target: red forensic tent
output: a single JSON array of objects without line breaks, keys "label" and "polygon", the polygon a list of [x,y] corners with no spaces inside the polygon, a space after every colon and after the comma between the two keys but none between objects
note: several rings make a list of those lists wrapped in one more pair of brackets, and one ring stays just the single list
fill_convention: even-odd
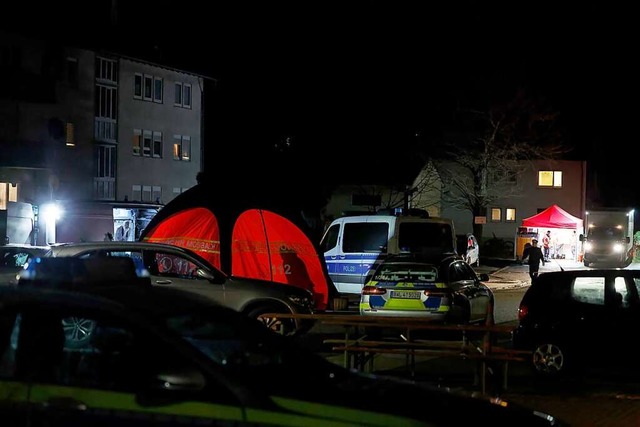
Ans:
[{"label": "red forensic tent", "polygon": [[543,211],[533,216],[523,219],[522,225],[527,227],[546,228],[573,229],[581,229],[583,225],[583,220],[572,215],[563,210],[559,206],[554,204]]},{"label": "red forensic tent", "polygon": [[321,311],[327,308],[331,283],[320,250],[311,240],[301,212],[283,208],[267,197],[254,197],[222,196],[214,202],[213,192],[203,184],[198,184],[174,199],[160,210],[141,234],[140,240],[145,241],[168,243],[191,249],[228,274],[238,277],[248,277],[292,285],[308,289],[314,293],[316,308]]}]

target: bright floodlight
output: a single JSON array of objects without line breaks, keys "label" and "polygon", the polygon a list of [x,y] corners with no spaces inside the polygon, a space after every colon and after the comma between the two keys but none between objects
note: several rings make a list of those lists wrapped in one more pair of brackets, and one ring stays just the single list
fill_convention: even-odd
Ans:
[{"label": "bright floodlight", "polygon": [[45,221],[52,221],[50,220],[56,221],[60,218],[62,214],[62,210],[57,204],[53,203],[48,203],[43,206],[42,211],[42,216]]}]

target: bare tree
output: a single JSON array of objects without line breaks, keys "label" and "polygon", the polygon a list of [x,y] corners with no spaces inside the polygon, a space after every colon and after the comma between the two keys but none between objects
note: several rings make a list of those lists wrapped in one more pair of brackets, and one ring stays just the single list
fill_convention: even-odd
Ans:
[{"label": "bare tree", "polygon": [[440,204],[442,188],[442,184],[436,168],[429,160],[421,169],[411,185],[407,184],[398,184],[389,186],[369,185],[358,185],[355,192],[362,200],[370,200],[370,203],[364,207],[369,212],[374,213],[379,210],[393,210],[397,208],[409,209],[407,208],[422,209],[428,211],[431,216],[438,216],[440,212]]},{"label": "bare tree", "polygon": [[[443,194],[443,202],[450,206],[471,212],[473,218],[487,215],[487,207],[504,198],[521,195],[521,188],[516,184],[523,169],[523,163],[533,160],[554,159],[569,151],[562,143],[557,113],[546,110],[538,101],[527,97],[524,92],[520,92],[510,103],[492,108],[486,111],[470,110],[459,110],[456,114],[456,132],[449,133],[442,142],[440,156],[443,161],[438,164],[438,171],[448,191]],[[482,236],[482,225],[474,222],[473,229],[475,236]]]}]

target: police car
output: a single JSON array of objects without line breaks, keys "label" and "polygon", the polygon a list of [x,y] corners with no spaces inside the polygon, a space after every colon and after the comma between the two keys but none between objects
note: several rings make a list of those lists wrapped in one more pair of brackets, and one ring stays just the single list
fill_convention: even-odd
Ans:
[{"label": "police car", "polygon": [[[176,426],[180,425],[341,426],[388,426],[465,425],[481,419],[489,419],[494,426],[529,425],[558,425],[554,417],[497,399],[473,397],[413,382],[364,374],[346,369],[306,350],[295,341],[265,328],[257,321],[200,296],[180,290],[147,286],[92,286],[90,292],[66,290],[63,281],[53,285],[0,287],[0,417],[3,426]],[[80,350],[69,341],[73,338],[65,333],[65,321],[70,318],[83,318],[95,324],[89,343]],[[422,401],[422,405],[407,405],[407,396]]]},{"label": "police car", "polygon": [[488,274],[477,275],[471,266],[458,255],[450,255],[425,257],[417,254],[400,254],[384,260],[369,278],[362,290],[359,308],[361,315],[372,316],[415,317],[426,318],[436,321],[465,324],[470,323],[484,323],[492,309],[494,301],[494,296],[490,288],[482,282],[489,280]]}]

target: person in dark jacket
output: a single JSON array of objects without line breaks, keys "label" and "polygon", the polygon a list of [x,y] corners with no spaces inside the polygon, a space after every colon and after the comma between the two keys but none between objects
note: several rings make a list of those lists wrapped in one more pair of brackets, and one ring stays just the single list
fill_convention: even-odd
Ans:
[{"label": "person in dark jacket", "polygon": [[523,255],[523,261],[528,261],[529,269],[529,274],[532,280],[537,277],[540,265],[541,262],[544,267],[545,261],[541,248],[537,246],[539,240],[535,239],[532,239],[531,245],[524,248]]}]

